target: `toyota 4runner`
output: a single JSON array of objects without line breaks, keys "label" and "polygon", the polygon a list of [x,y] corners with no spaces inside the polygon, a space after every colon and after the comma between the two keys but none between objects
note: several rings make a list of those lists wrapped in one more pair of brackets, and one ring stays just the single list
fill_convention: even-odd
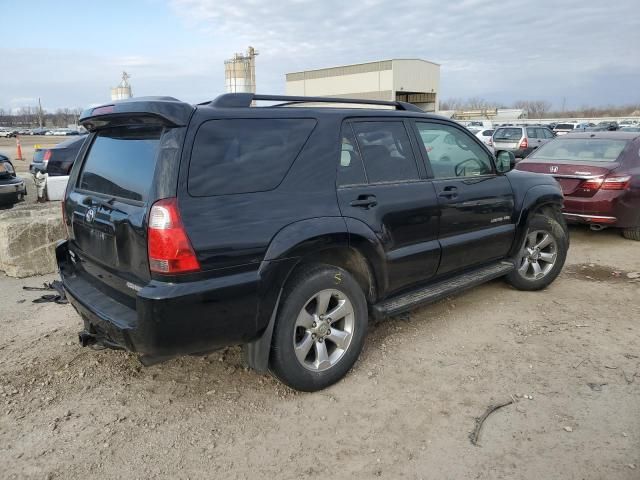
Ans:
[{"label": "toyota 4runner", "polygon": [[[79,341],[138,352],[147,364],[182,354],[205,353],[225,346],[243,344],[248,364],[258,371],[269,371],[294,389],[315,391],[343,378],[357,359],[366,336],[368,320],[392,316],[502,276],[517,290],[539,290],[549,285],[562,269],[570,242],[561,212],[563,197],[559,185],[549,176],[511,170],[515,160],[511,152],[501,152],[496,159],[465,127],[405,103],[323,98],[228,94],[195,107],[168,97],[137,98],[89,109],[82,114],[81,122],[90,132],[73,167],[62,207],[68,238],[57,246],[57,259],[66,295],[85,323]],[[269,106],[252,106],[258,101],[271,101]]]}]

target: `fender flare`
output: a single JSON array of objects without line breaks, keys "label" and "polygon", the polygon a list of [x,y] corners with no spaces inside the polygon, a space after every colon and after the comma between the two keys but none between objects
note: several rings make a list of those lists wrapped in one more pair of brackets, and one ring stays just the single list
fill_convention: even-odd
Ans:
[{"label": "fender flare", "polygon": [[523,198],[519,211],[519,216],[516,225],[516,235],[510,251],[510,256],[516,255],[525,237],[528,224],[531,213],[545,206],[550,206],[562,209],[564,198],[559,188],[554,185],[538,185],[532,187],[527,190]]},{"label": "fender flare", "polygon": [[263,373],[268,371],[269,357],[274,326],[283,291],[283,287],[297,264],[307,255],[327,248],[342,247],[349,248],[349,236],[345,221],[342,217],[317,217],[292,223],[281,229],[272,239],[259,269],[259,278],[258,293],[259,301],[256,322],[257,331],[261,332],[258,338],[244,345],[244,352],[245,360],[250,367],[259,372]]}]

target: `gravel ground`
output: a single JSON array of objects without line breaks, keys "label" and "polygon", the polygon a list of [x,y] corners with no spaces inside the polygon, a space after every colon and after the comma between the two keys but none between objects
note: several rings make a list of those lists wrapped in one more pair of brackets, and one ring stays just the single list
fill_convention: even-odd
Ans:
[{"label": "gravel ground", "polygon": [[[574,227],[568,264],[560,278],[545,292],[520,293],[497,281],[372,327],[361,359],[343,382],[316,394],[300,394],[243,367],[240,348],[232,348],[203,357],[185,357],[143,369],[134,355],[116,351],[83,349],[77,343],[80,320],[70,306],[31,303],[40,294],[21,290],[22,285],[38,285],[54,276],[17,280],[0,276],[0,477],[8,479],[166,478],[295,479],[299,478],[480,479],[640,479],[640,279],[640,244],[622,238],[614,231],[594,232]],[[476,447],[468,437],[486,407],[512,399],[516,402],[494,412],[485,422]]]}]

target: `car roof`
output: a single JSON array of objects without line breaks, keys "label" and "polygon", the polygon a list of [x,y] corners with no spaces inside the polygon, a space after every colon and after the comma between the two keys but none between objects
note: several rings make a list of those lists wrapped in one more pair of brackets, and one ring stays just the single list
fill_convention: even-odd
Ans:
[{"label": "car roof", "polygon": [[571,138],[594,139],[613,139],[632,140],[636,138],[640,137],[640,133],[638,132],[605,131],[592,131],[588,132],[582,132],[570,133],[559,138]]}]

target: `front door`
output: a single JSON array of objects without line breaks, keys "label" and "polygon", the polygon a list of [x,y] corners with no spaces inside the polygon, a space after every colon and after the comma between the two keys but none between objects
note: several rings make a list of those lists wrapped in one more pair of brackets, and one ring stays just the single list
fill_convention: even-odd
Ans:
[{"label": "front door", "polygon": [[426,179],[424,165],[415,161],[418,155],[417,145],[411,141],[408,132],[412,125],[400,119],[362,120],[345,122],[342,131],[342,146],[337,178],[337,192],[341,211],[348,223],[361,222],[374,233],[384,251],[387,273],[384,285],[379,286],[383,295],[394,292],[425,280],[436,273],[440,257],[440,249],[438,239],[438,201],[431,181]]},{"label": "front door", "polygon": [[505,175],[497,175],[491,156],[472,135],[463,128],[435,121],[424,122],[416,120],[415,125],[422,152],[428,162],[440,208],[439,239],[442,251],[438,275],[489,262],[506,256],[512,244],[515,233],[514,198],[510,182]]}]

